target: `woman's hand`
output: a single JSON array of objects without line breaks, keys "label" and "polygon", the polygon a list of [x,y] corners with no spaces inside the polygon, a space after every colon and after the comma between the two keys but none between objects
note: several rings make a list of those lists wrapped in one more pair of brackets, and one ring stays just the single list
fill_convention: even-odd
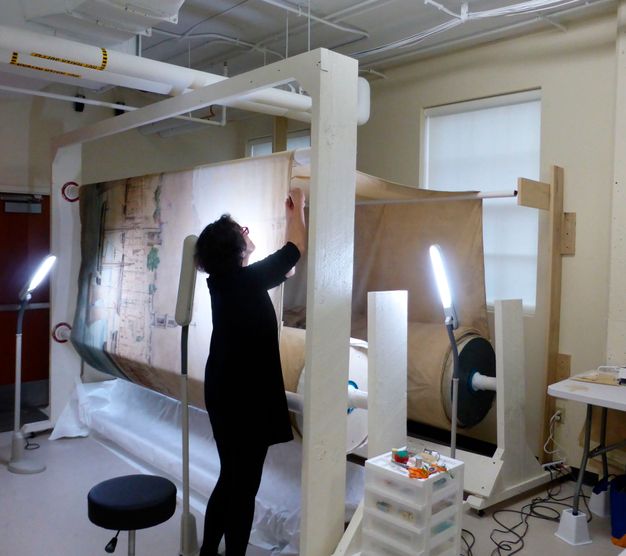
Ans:
[{"label": "woman's hand", "polygon": [[304,215],[305,196],[303,191],[299,188],[294,188],[289,192],[289,196],[286,201],[287,223],[287,232],[286,237],[287,241],[292,242],[299,250],[302,256],[305,250],[307,241],[306,230]]},{"label": "woman's hand", "polygon": [[304,208],[305,204],[305,196],[303,191],[299,188],[293,188],[289,193],[286,203],[288,214],[292,214],[299,211]]}]

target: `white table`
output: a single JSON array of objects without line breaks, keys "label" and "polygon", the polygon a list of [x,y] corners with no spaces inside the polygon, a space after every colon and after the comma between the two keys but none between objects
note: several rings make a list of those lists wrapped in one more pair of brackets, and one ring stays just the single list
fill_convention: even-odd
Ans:
[{"label": "white table", "polygon": [[[587,407],[583,455],[578,476],[573,507],[573,515],[578,515],[580,496],[585,469],[589,458],[602,456],[604,478],[608,477],[607,452],[626,446],[626,439],[606,447],[606,425],[608,408],[626,412],[626,386],[615,386],[578,381],[571,378],[548,386],[548,394],[553,397],[585,403]],[[590,441],[593,406],[602,407],[601,435],[600,444],[590,451]]]}]

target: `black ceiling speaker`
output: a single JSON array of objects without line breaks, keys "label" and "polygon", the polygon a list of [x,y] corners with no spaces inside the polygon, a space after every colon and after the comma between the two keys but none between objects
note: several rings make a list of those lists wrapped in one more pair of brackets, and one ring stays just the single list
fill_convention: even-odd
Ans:
[{"label": "black ceiling speaker", "polygon": [[[80,102],[74,102],[73,105],[75,111],[78,112],[83,112],[84,110],[85,104]],[[83,99],[86,97],[84,95],[80,94],[76,94],[74,98]]]}]

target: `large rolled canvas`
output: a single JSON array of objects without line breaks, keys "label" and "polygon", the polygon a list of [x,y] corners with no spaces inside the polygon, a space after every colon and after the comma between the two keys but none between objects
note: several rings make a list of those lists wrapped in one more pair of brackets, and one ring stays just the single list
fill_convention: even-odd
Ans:
[{"label": "large rolled canvas", "polygon": [[[143,176],[84,186],[80,190],[81,230],[81,263],[78,300],[72,334],[73,345],[88,364],[111,375],[124,378],[175,398],[179,398],[180,354],[180,330],[174,319],[183,241],[188,234],[199,234],[205,226],[227,212],[243,226],[247,226],[256,247],[251,262],[266,256],[282,246],[285,236],[285,200],[288,192],[292,155],[284,153],[265,157],[239,160],[199,167],[191,170]],[[210,298],[204,275],[200,274],[196,285],[193,320],[189,328],[189,362],[190,402],[197,407],[204,407],[202,382],[212,328]],[[278,312],[281,296],[278,288],[270,293]],[[242,338],[242,350],[247,339]]]},{"label": "large rolled canvas", "polygon": [[[485,290],[482,219],[482,200],[471,198],[471,192],[465,192],[466,200],[449,199],[463,194],[420,189],[404,186],[357,172],[354,243],[354,267],[351,336],[367,340],[367,293],[371,291],[408,290],[408,331],[407,406],[409,419],[445,429],[449,427],[449,420],[444,411],[442,396],[442,380],[450,355],[450,345],[444,325],[444,315],[430,263],[429,247],[437,243],[442,249],[461,328],[457,332],[457,342],[471,332],[489,338]],[[306,326],[306,279],[301,272],[285,289],[285,320],[293,326]],[[292,183],[307,189],[309,185],[310,168],[304,165],[294,167]],[[382,200],[393,200],[393,203],[381,203]]]}]

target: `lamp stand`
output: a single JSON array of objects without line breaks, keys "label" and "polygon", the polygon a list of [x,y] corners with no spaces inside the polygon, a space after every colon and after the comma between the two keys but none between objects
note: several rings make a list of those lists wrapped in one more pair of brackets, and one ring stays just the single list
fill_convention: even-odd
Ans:
[{"label": "lamp stand", "polygon": [[458,408],[459,360],[458,349],[454,335],[454,323],[446,319],[446,327],[450,341],[453,358],[452,398],[451,407],[451,429],[450,452],[450,458],[456,459],[457,421]]},{"label": "lamp stand", "polygon": [[21,395],[21,369],[22,347],[22,329],[24,313],[31,297],[28,293],[25,298],[21,301],[18,314],[16,340],[15,387],[14,426],[12,441],[11,455],[8,467],[8,471],[18,474],[33,474],[45,471],[46,466],[25,457],[24,450],[25,439],[20,429]]},{"label": "lamp stand", "polygon": [[194,556],[198,554],[199,550],[195,517],[190,511],[190,488],[189,465],[189,416],[188,393],[188,325],[183,325],[181,335],[181,397],[182,419],[182,464],[183,492],[183,511],[181,517],[181,542],[179,556]]}]

